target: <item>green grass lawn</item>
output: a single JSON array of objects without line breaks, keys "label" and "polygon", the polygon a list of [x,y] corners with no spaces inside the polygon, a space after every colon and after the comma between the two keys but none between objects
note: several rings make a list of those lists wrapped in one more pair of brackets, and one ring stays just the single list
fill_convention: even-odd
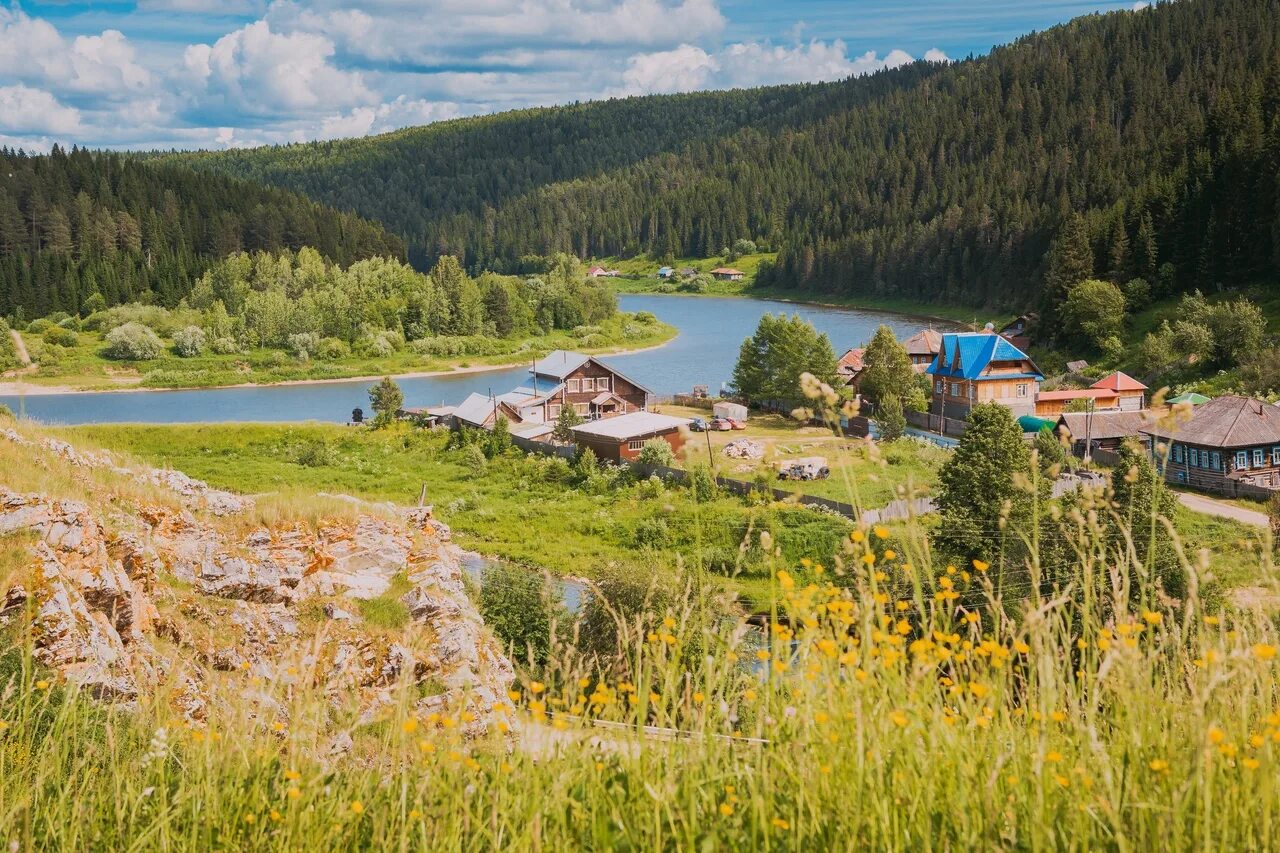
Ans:
[{"label": "green grass lawn", "polygon": [[168,349],[158,358],[142,362],[118,362],[102,357],[103,340],[97,333],[81,332],[75,347],[47,345],[37,335],[23,335],[38,369],[9,377],[36,385],[67,386],[88,391],[127,387],[174,388],[217,387],[248,383],[266,384],[289,381],[336,379],[449,370],[460,367],[495,366],[527,361],[554,349],[570,349],[598,354],[657,346],[673,338],[677,329],[661,322],[638,323],[631,314],[619,314],[595,328],[590,338],[581,338],[565,330],[523,339],[495,339],[486,354],[451,357],[421,356],[406,348],[385,358],[354,355],[332,360],[300,360],[279,350],[261,349],[226,355],[208,353],[183,359]]},{"label": "green grass lawn", "polygon": [[428,500],[465,548],[565,575],[592,577],[604,565],[615,564],[647,571],[677,563],[706,568],[732,587],[731,576],[765,578],[764,557],[756,543],[760,530],[769,530],[788,559],[833,554],[851,523],[810,509],[776,504],[760,505],[725,495],[699,503],[687,488],[621,480],[574,485],[565,466],[545,457],[515,453],[477,465],[463,451],[446,449],[447,434],[399,427],[382,431],[322,424],[292,425],[88,426],[53,430],[67,440],[129,453],[148,463],[170,466],[220,487],[251,494],[274,493],[303,496],[319,492],[347,494],[373,501],[412,506],[425,483]]}]

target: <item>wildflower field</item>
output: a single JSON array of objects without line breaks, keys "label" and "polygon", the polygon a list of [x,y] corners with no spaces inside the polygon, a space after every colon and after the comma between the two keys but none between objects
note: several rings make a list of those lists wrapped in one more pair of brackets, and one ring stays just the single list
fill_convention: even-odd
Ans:
[{"label": "wildflower field", "polygon": [[[1231,850],[1275,848],[1280,810],[1280,634],[1273,614],[1214,593],[1208,555],[1187,549],[1162,518],[1135,516],[1112,489],[1078,495],[1069,506],[1043,499],[1034,474],[1020,484],[1032,524],[998,524],[986,531],[995,554],[989,560],[942,558],[928,524],[853,528],[829,560],[785,557],[769,531],[750,533],[768,563],[768,618],[748,622],[704,569],[686,567],[637,602],[610,602],[603,585],[589,614],[553,630],[545,659],[525,661],[486,734],[468,738],[469,712],[412,713],[418,694],[405,684],[377,719],[351,722],[349,753],[331,754],[332,720],[306,647],[278,679],[230,672],[211,697],[207,722],[188,726],[165,701],[144,699],[129,713],[77,694],[36,665],[17,619],[5,629],[13,642],[0,662],[0,833],[18,849],[532,849],[829,850],[1108,849]],[[1231,555],[1253,586],[1275,591],[1277,577],[1268,544]],[[1172,547],[1185,588],[1171,598],[1154,565],[1155,537]],[[279,716],[249,712],[239,698],[250,693]],[[584,640],[604,618],[612,647]]]}]

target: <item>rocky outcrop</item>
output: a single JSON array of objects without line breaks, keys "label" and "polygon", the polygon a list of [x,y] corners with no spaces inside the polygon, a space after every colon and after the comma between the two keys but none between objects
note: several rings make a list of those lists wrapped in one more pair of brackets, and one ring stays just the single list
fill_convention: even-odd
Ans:
[{"label": "rocky outcrop", "polygon": [[[483,730],[514,676],[511,666],[487,631],[463,588],[460,551],[449,542],[449,530],[424,506],[395,515],[371,512],[319,522],[247,529],[240,518],[253,503],[173,472],[120,468],[105,454],[85,453],[52,438],[28,440],[10,429],[3,436],[22,445],[44,465],[50,457],[76,468],[104,469],[127,480],[160,485],[174,495],[173,502],[128,509],[117,500],[104,516],[96,504],[13,491],[0,484],[0,532],[31,552],[30,570],[5,592],[0,620],[28,619],[38,660],[101,700],[130,705],[145,691],[167,690],[171,706],[193,723],[207,716],[209,681],[230,674],[319,687],[332,705],[371,721],[396,703],[397,689],[429,681],[444,692],[419,701],[423,709],[466,708],[471,731]],[[407,580],[411,588],[400,597],[412,620],[401,636],[369,628],[359,614],[361,600],[384,597]],[[243,696],[255,714],[279,723],[288,711],[264,691],[245,690]]]}]

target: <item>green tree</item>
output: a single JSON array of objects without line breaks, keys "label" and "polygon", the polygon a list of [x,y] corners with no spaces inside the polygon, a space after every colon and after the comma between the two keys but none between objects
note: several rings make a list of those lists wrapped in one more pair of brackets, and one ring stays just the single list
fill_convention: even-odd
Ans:
[{"label": "green tree", "polygon": [[880,440],[884,442],[891,442],[900,438],[905,434],[906,422],[900,400],[895,393],[888,393],[883,396],[879,404],[875,419],[879,429]]},{"label": "green tree", "polygon": [[1112,283],[1099,280],[1087,280],[1071,288],[1061,309],[1062,329],[1069,335],[1079,335],[1100,349],[1108,339],[1119,336],[1122,331],[1125,313],[1125,298],[1120,289]]},{"label": "green tree", "polygon": [[562,405],[552,431],[552,436],[555,441],[561,444],[574,444],[574,436],[572,428],[584,422],[584,418],[570,405]]},{"label": "green tree", "polygon": [[666,440],[659,438],[653,438],[644,444],[636,458],[637,464],[667,467],[673,466],[675,462],[675,456],[671,446]]},{"label": "green tree", "polygon": [[[1187,589],[1187,578],[1173,542],[1161,519],[1173,520],[1178,504],[1173,493],[1152,462],[1148,453],[1132,442],[1126,442],[1118,452],[1119,458],[1112,477],[1113,499],[1122,527],[1111,525],[1110,536],[1114,547],[1127,548],[1126,531],[1130,534],[1137,561],[1154,581],[1158,582],[1166,595],[1179,599],[1185,596]],[[1134,583],[1135,596],[1141,589],[1141,584]]]},{"label": "green tree", "polygon": [[368,390],[372,409],[375,413],[374,425],[377,429],[384,427],[393,422],[398,411],[402,409],[404,402],[403,392],[395,381],[389,377],[384,377],[379,383]]},{"label": "green tree", "polygon": [[1055,470],[1060,471],[1066,468],[1069,462],[1069,457],[1061,441],[1054,431],[1046,428],[1039,431],[1036,436],[1034,446],[1042,472],[1047,476],[1055,476]]},{"label": "green tree", "polygon": [[863,358],[864,367],[859,380],[859,393],[873,402],[880,402],[890,394],[898,399],[899,407],[921,412],[928,405],[920,389],[917,376],[905,347],[898,341],[891,328],[886,325],[880,325],[866,348]]},{"label": "green tree", "polygon": [[[941,468],[935,501],[941,517],[933,536],[934,543],[943,553],[969,559],[976,558],[991,561],[1003,554],[1007,564],[1026,552],[1018,537],[1029,535],[1034,501],[1017,483],[1017,478],[1031,475],[1030,453],[1011,411],[997,402],[974,405],[969,414],[969,424],[953,454]],[[1048,484],[1044,483],[1039,495],[1047,495]]]},{"label": "green tree", "polygon": [[1049,249],[1045,279],[1045,296],[1051,307],[1064,301],[1072,288],[1094,275],[1094,259],[1084,218],[1078,213],[1071,213],[1062,224]]},{"label": "green tree", "polygon": [[544,574],[500,561],[494,561],[487,564],[481,576],[479,600],[479,609],[485,623],[506,646],[514,658],[527,658],[535,666],[545,665],[551,644],[553,623],[561,611],[551,580]]},{"label": "green tree", "polygon": [[810,323],[797,315],[792,316],[767,314],[762,316],[755,333],[742,344],[733,376],[734,392],[749,401],[773,403],[790,407],[805,400],[800,381],[801,375],[807,372],[828,385],[836,385],[837,358],[826,335],[818,333]]},{"label": "green tree", "polygon": [[502,456],[511,448],[512,444],[509,422],[505,416],[499,414],[496,418],[492,429],[489,434],[488,440],[486,445],[488,458],[496,458]]}]

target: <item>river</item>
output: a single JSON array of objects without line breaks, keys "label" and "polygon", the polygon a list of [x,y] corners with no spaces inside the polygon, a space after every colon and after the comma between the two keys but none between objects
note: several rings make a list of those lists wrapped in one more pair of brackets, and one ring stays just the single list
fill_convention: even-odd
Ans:
[{"label": "river", "polygon": [[[650,295],[621,295],[620,308],[626,311],[648,311],[679,329],[679,336],[661,348],[604,357],[613,367],[660,395],[690,390],[694,384],[707,384],[713,393],[730,380],[741,342],[752,334],[763,313],[798,313],[828,335],[837,353],[867,343],[879,324],[888,324],[901,339],[928,325],[928,320],[889,313],[733,297],[693,297]],[[0,397],[0,402],[36,420],[61,424],[122,423],[162,423],[346,421],[354,407],[368,408],[368,379],[343,382],[175,391],[137,391]],[[470,393],[505,392],[527,381],[526,366],[480,372],[399,379],[407,407],[457,403]]]}]

